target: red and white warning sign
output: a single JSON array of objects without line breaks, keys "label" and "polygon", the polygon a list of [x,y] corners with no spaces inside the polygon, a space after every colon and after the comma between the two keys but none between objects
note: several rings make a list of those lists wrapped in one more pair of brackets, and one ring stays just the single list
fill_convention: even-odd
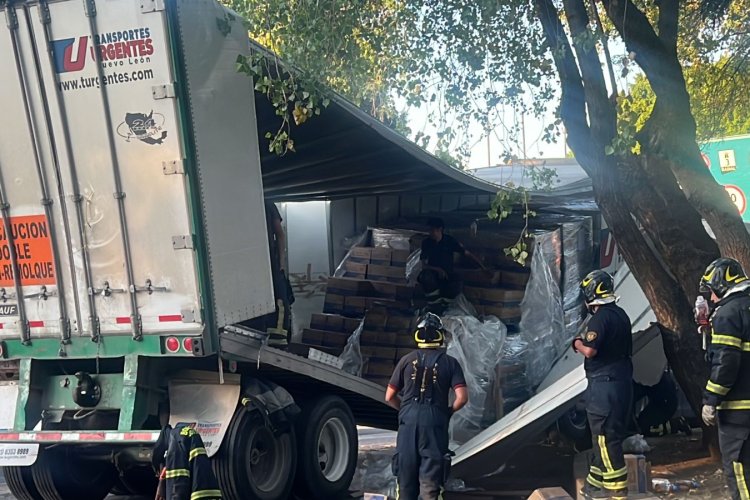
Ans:
[{"label": "red and white warning sign", "polygon": [[737,207],[739,211],[740,215],[742,215],[745,213],[747,206],[747,202],[745,194],[740,188],[734,185],[725,185],[724,188],[728,193],[733,202]]}]

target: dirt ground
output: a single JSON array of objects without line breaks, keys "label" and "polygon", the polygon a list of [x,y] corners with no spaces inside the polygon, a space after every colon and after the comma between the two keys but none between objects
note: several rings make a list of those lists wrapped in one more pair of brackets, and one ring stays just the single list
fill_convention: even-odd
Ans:
[{"label": "dirt ground", "polygon": [[651,438],[647,440],[652,449],[647,455],[647,459],[651,462],[652,466],[651,472],[652,478],[666,478],[673,482],[678,481],[694,481],[698,483],[698,487],[689,491],[666,494],[660,494],[661,498],[678,499],[684,498],[697,499],[730,499],[722,472],[720,463],[710,458],[702,446],[702,437],[699,430],[689,437],[683,436],[671,436],[663,438]]}]

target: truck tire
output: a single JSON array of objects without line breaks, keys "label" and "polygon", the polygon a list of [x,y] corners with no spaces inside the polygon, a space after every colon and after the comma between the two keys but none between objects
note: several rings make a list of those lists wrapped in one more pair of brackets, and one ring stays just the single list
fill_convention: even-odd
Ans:
[{"label": "truck tire", "polygon": [[358,452],[358,434],[352,413],[345,401],[336,396],[326,396],[302,404],[302,414],[297,418],[298,452],[297,478],[295,488],[302,498],[320,500],[341,498],[347,493],[356,469]]},{"label": "truck tire", "polygon": [[19,500],[37,500],[40,495],[34,483],[32,471],[33,466],[23,467],[15,467],[3,467],[3,473],[10,491],[15,498]]},{"label": "truck tire", "polygon": [[590,428],[589,427],[586,411],[578,408],[572,408],[558,419],[557,425],[561,434],[572,441],[577,451],[585,451],[591,449],[592,445]]},{"label": "truck tire", "polygon": [[131,467],[131,468],[121,471],[111,492],[112,494],[125,496],[132,495],[154,498],[158,485],[158,479],[151,467]]},{"label": "truck tire", "polygon": [[293,485],[297,458],[294,428],[277,436],[268,428],[258,411],[248,412],[245,407],[239,407],[232,418],[222,445],[214,460],[214,467],[224,498],[239,498],[251,500],[286,500],[289,496]]},{"label": "truck tire", "polygon": [[35,485],[39,493],[37,499],[50,500],[102,500],[107,496],[114,485],[117,477],[116,469],[110,463],[95,461],[85,461],[78,458],[73,450],[68,448],[51,450],[44,450],[39,456],[36,464],[31,468]]}]

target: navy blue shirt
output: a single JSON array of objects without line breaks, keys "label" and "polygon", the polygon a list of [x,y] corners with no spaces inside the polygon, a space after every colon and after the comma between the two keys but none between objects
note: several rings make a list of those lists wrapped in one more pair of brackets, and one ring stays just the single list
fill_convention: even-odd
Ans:
[{"label": "navy blue shirt", "polygon": [[[423,381],[427,387],[424,395],[431,400],[427,403],[447,410],[449,403],[449,393],[451,388],[455,389],[466,386],[465,376],[459,362],[451,356],[447,355],[445,349],[417,349],[401,358],[396,367],[389,382],[389,386],[398,392],[402,401],[402,407],[418,401]],[[427,375],[418,381],[417,373],[419,365],[427,371]]]},{"label": "navy blue shirt", "polygon": [[465,248],[453,237],[444,234],[441,240],[438,242],[429,237],[424,239],[421,246],[421,260],[426,261],[429,266],[437,267],[442,269],[447,273],[453,272],[454,263],[454,254],[465,255]]},{"label": "navy blue shirt", "polygon": [[615,378],[632,378],[632,328],[630,320],[624,310],[615,304],[607,304],[600,307],[592,317],[588,325],[587,332],[583,337],[583,345],[597,350],[597,354],[592,358],[587,358],[584,363],[587,377],[592,378],[602,376],[607,376]]}]

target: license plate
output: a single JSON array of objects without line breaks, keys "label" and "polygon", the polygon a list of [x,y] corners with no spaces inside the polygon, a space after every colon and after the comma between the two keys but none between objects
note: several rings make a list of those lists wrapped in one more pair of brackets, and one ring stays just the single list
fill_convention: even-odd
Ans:
[{"label": "license plate", "polygon": [[39,444],[33,443],[29,443],[27,444],[0,444],[0,466],[29,466],[34,464],[37,460],[39,449]]}]

